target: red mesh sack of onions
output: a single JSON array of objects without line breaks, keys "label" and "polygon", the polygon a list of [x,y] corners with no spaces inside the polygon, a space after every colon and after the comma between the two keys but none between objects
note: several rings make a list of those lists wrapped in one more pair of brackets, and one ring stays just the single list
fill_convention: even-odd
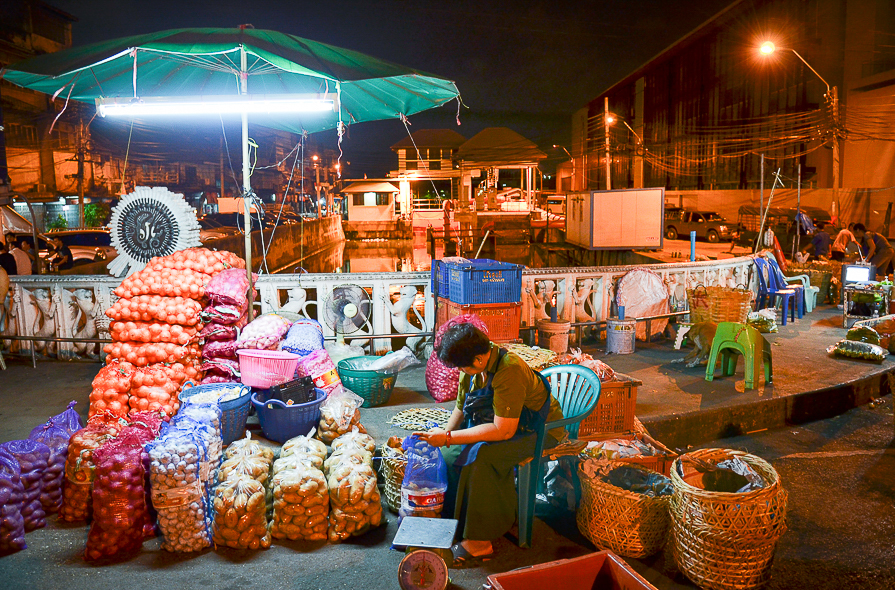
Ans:
[{"label": "red mesh sack of onions", "polygon": [[198,328],[176,324],[170,324],[158,322],[143,322],[117,321],[110,324],[110,332],[112,339],[116,341],[128,341],[148,343],[157,342],[165,342],[183,345],[188,344],[198,334]]},{"label": "red mesh sack of onions", "polygon": [[87,421],[89,425],[73,434],[70,440],[63,484],[63,502],[59,513],[62,520],[70,522],[86,521],[90,519],[92,512],[91,495],[95,472],[93,457],[94,451],[116,436],[122,427],[118,421],[103,422],[101,416]]},{"label": "red mesh sack of onions", "polygon": [[[205,294],[212,303],[232,306],[244,311],[248,305],[247,296],[249,285],[246,271],[234,268],[220,271],[206,284]],[[253,275],[253,282],[258,277]]]},{"label": "red mesh sack of onions", "polygon": [[43,475],[47,467],[51,451],[45,444],[31,440],[17,440],[4,443],[0,446],[18,461],[24,497],[21,514],[24,519],[24,526],[26,531],[44,527],[46,523],[46,514],[42,506]]},{"label": "red mesh sack of onions", "polygon": [[428,359],[426,367],[425,380],[428,391],[436,402],[442,402],[456,399],[459,385],[459,369],[446,366],[438,357],[437,350],[440,346],[443,335],[450,327],[465,323],[472,324],[487,335],[489,331],[484,322],[476,314],[464,314],[450,319],[442,326],[438,330],[435,337],[435,349]]},{"label": "red mesh sack of onions", "polygon": [[[236,341],[240,329],[239,322],[231,325],[226,325],[216,322],[212,322],[207,324],[198,334],[198,338],[203,342],[222,341]],[[247,317],[244,314],[243,318]]]},{"label": "red mesh sack of onions", "polygon": [[121,362],[116,359],[110,359],[107,365],[101,369],[92,382],[92,391],[90,395],[90,401],[88,417],[92,417],[99,413],[107,411],[122,417],[126,416],[129,408],[128,403],[133,367],[129,363]]},{"label": "red mesh sack of onions", "polygon": [[25,537],[24,520],[21,513],[24,502],[24,487],[21,481],[19,463],[13,456],[0,448],[0,551],[21,550],[27,548]]},{"label": "red mesh sack of onions", "polygon": [[29,439],[45,444],[50,450],[47,467],[43,473],[43,480],[41,498],[41,503],[46,515],[58,512],[62,504],[62,483],[64,476],[64,469],[68,451],[69,441],[72,436],[62,429],[49,422],[37,427],[30,432]]},{"label": "red mesh sack of onions", "polygon": [[166,297],[181,297],[195,299],[201,299],[205,294],[205,286],[211,279],[210,275],[190,269],[179,270],[164,268],[165,269],[148,271],[145,269],[127,278],[113,291],[117,297],[129,299],[142,295],[160,295]]},{"label": "red mesh sack of onions", "polygon": [[[205,375],[202,383],[231,382],[238,382],[240,379],[239,365],[235,360],[227,359],[217,358],[207,360],[202,363],[201,368]],[[221,378],[227,380],[209,380],[215,378]]]},{"label": "red mesh sack of onions", "polygon": [[113,342],[104,346],[104,351],[111,357],[126,361],[137,367],[142,367],[157,363],[176,363],[192,357],[198,357],[200,353],[198,343],[192,343],[188,345],[180,345],[166,342],[152,343],[126,342]]},{"label": "red mesh sack of onions", "polygon": [[200,314],[200,319],[204,322],[212,322],[224,325],[237,325],[241,327],[245,325],[247,320],[246,308],[240,308],[233,305],[215,304],[213,303],[204,308]]},{"label": "red mesh sack of onions", "polygon": [[164,297],[160,295],[139,295],[132,298],[119,298],[105,313],[110,319],[118,321],[138,321],[149,322],[156,321],[185,326],[196,326],[200,321],[199,314],[202,309],[201,303],[194,299],[179,297]]},{"label": "red mesh sack of onions", "polygon": [[230,341],[216,341],[206,342],[202,348],[202,357],[205,359],[236,359],[237,342],[232,340]]},{"label": "red mesh sack of onions", "polygon": [[145,524],[149,519],[146,505],[144,455],[143,444],[138,433],[131,431],[120,435],[93,452],[96,468],[92,498],[93,524],[90,529],[85,550],[85,559],[94,561],[137,550],[142,544]]},{"label": "red mesh sack of onions", "polygon": [[229,268],[245,269],[245,262],[236,255],[228,251],[213,251],[203,248],[191,248],[178,251],[168,256],[151,258],[146,267],[151,271],[160,271],[164,269],[185,270],[192,270],[212,275]]}]

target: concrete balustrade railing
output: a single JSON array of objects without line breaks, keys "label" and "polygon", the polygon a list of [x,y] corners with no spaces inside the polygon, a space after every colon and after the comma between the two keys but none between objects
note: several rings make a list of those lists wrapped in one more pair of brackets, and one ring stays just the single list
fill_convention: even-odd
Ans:
[{"label": "concrete balustrade railing", "polygon": [[[341,285],[358,285],[368,293],[370,301],[356,330],[344,335],[346,340],[379,355],[391,350],[394,334],[411,334],[406,343],[420,351],[426,346],[435,322],[435,303],[430,289],[428,272],[407,273],[281,274],[262,276],[257,283],[262,313],[282,311],[321,321],[326,338],[338,336],[325,319],[324,309],[335,288]],[[10,293],[0,307],[0,339],[4,352],[64,359],[99,358],[103,345],[94,341],[109,338],[109,319],[103,314],[117,299],[112,292],[121,281],[110,277],[68,275],[11,277]],[[575,322],[599,322],[609,317],[617,280],[635,268],[646,268],[658,274],[667,287],[672,302],[682,308],[686,305],[686,289],[699,285],[744,286],[755,289],[752,257],[740,257],[716,261],[606,267],[532,269],[523,271],[521,323],[523,327],[534,326],[538,319],[548,317],[546,305],[556,296],[557,317]],[[2,336],[25,338],[13,340]]]}]

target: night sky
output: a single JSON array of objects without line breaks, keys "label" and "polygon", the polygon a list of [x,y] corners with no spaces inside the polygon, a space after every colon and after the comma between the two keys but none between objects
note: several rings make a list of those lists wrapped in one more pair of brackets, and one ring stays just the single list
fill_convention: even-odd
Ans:
[{"label": "night sky", "polygon": [[[101,40],[173,28],[194,27],[230,27],[250,23],[260,29],[273,29],[347,48],[455,80],[467,108],[461,109],[461,127],[456,127],[456,101],[442,108],[413,116],[411,130],[427,128],[452,128],[468,138],[488,126],[507,126],[535,142],[553,158],[548,167],[561,159],[552,143],[569,145],[572,113],[614,83],[729,4],[733,0],[604,0],[554,1],[500,0],[496,1],[358,0],[283,2],[264,0],[199,2],[187,0],[45,0],[79,19],[73,26],[73,44],[77,46]],[[407,135],[403,125],[397,120],[353,125],[344,145],[349,177],[382,176],[397,163],[388,147]],[[330,144],[335,132],[323,132],[318,139]]]}]

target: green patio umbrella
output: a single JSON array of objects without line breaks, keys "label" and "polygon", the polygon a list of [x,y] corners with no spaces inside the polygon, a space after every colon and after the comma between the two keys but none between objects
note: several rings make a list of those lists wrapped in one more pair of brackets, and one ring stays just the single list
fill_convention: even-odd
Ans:
[{"label": "green patio umbrella", "polygon": [[[101,42],[43,55],[4,68],[1,77],[15,84],[62,98],[98,103],[101,114],[115,108],[156,107],[161,111],[190,101],[196,117],[219,112],[218,107],[241,114],[243,126],[243,192],[249,194],[248,119],[250,111],[253,123],[297,133],[335,129],[358,122],[405,117],[446,103],[460,96],[455,84],[449,80],[349,50],[279,32],[242,28],[177,29]],[[294,98],[307,101],[312,112],[297,112],[285,103]],[[247,267],[251,269],[250,238],[246,232]],[[150,110],[131,115],[143,119]],[[244,222],[250,227],[247,205]]]}]

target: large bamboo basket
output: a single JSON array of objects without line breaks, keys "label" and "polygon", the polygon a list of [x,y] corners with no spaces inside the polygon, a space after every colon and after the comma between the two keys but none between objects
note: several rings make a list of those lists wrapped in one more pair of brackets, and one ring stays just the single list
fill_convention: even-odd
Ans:
[{"label": "large bamboo basket", "polygon": [[[774,468],[761,458],[742,452],[724,449],[701,449],[680,457],[672,466],[671,479],[675,489],[670,504],[673,555],[678,568],[699,587],[711,590],[749,590],[763,587],[769,580],[771,567],[778,539],[786,530],[786,518],[787,495]],[[687,461],[688,457],[716,463],[736,456],[749,465],[769,483],[766,488],[746,493],[711,492],[700,488],[701,474]]]},{"label": "large bamboo basket", "polygon": [[654,498],[622,489],[597,479],[590,479],[579,467],[579,476],[582,488],[582,499],[576,514],[576,519],[579,531],[600,549],[608,549],[622,556],[636,558],[646,557],[660,551],[666,542],[669,524],[669,496]]},{"label": "large bamboo basket", "polygon": [[380,448],[381,458],[381,471],[384,481],[384,488],[386,500],[389,509],[394,513],[398,513],[401,503],[401,489],[405,472],[407,461],[404,456],[385,444],[382,444]]},{"label": "large bamboo basket", "polygon": [[745,323],[749,313],[752,309],[754,294],[750,289],[698,285],[692,289],[687,289],[687,296],[691,323],[697,323],[710,322],[715,323],[726,322]]}]

